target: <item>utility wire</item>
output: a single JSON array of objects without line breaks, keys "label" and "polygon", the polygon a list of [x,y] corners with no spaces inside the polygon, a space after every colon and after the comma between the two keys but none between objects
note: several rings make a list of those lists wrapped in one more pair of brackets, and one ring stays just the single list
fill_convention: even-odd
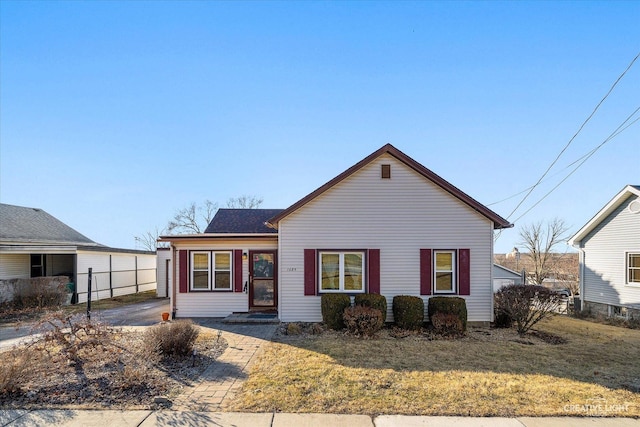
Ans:
[{"label": "utility wire", "polygon": [[[567,165],[562,169],[543,180],[539,183],[545,182],[551,178],[556,176],[560,174],[565,170],[569,168],[579,162],[587,156],[591,156],[594,152],[598,150],[602,144],[594,148],[577,159]],[[490,206],[498,204],[511,199],[535,187],[532,185],[510,196],[492,203],[485,205]],[[621,126],[640,110],[639,106],[625,121]],[[635,119],[630,125],[636,122],[639,119]],[[624,130],[623,128],[619,133],[626,129],[626,126]]]},{"label": "utility wire", "polygon": [[[555,186],[533,205],[517,218],[514,222],[515,222],[522,218],[536,206],[540,203],[570,177],[574,173],[594,154],[603,146],[631,126],[640,121],[640,117],[637,118],[630,122],[629,121],[640,109],[639,107],[625,119],[605,140],[596,147],[576,161],[571,164],[572,165],[581,159],[583,160],[564,178]],[[503,229],[499,230],[494,239],[495,241],[501,236]]]},{"label": "utility wire", "polygon": [[518,204],[507,217],[508,220],[524,202],[545,177],[553,166],[554,166],[562,155],[594,115],[602,104],[612,92],[613,90],[640,56],[640,51],[613,84],[591,113],[582,124],[547,169]]},{"label": "utility wire", "polygon": [[555,186],[540,199],[516,219],[514,222],[519,220],[529,212],[536,206],[540,203],[564,182],[586,162],[595,152],[622,132],[640,120],[640,117],[634,120],[626,126],[624,128],[620,129],[635,113],[635,112],[630,116],[611,134],[604,141],[588,154],[588,156],[583,160],[564,178]]}]

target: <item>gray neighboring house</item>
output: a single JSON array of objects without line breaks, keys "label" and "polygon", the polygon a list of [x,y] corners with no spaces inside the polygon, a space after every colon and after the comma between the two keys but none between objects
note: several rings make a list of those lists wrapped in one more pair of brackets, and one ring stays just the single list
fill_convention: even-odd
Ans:
[{"label": "gray neighboring house", "polygon": [[520,273],[507,268],[501,265],[494,263],[493,266],[493,291],[496,292],[502,288],[502,287],[515,284],[520,285],[524,284],[524,280],[523,278],[525,274],[524,270]]},{"label": "gray neighboring house", "polygon": [[[108,247],[95,242],[41,209],[4,204],[0,204],[0,282],[12,279],[26,279],[47,276],[68,276],[74,285],[75,291],[74,302],[86,302],[88,294],[88,269],[92,267],[92,300],[156,289],[156,253],[152,252]],[[10,299],[9,288],[4,286],[0,288],[0,301]]]},{"label": "gray neighboring house", "polygon": [[579,249],[580,255],[580,290],[582,309],[608,316],[640,318],[640,185],[628,185],[620,192],[569,240],[570,244]]}]

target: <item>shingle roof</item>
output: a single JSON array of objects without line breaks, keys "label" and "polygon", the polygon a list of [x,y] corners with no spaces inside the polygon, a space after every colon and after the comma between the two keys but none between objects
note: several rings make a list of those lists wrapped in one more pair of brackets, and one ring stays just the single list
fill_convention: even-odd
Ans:
[{"label": "shingle roof", "polygon": [[282,211],[282,209],[219,209],[214,217],[206,228],[205,233],[277,233],[277,230],[267,227],[265,222]]},{"label": "shingle roof", "polygon": [[100,246],[98,244],[57,219],[41,209],[4,204],[0,204],[0,241],[6,242],[29,243],[56,244],[67,244],[91,246]]}]

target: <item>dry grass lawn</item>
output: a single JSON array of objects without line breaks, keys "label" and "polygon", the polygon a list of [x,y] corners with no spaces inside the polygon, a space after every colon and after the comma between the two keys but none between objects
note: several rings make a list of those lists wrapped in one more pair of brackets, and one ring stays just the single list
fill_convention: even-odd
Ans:
[{"label": "dry grass lawn", "polygon": [[422,334],[397,339],[383,333],[379,339],[363,340],[331,332],[316,336],[283,336],[268,346],[253,367],[231,410],[371,414],[469,415],[474,416],[583,416],[594,415],[640,417],[640,394],[629,390],[629,384],[640,384],[640,331],[599,324],[561,316],[557,316],[539,325],[538,329],[568,339],[566,344],[552,345],[532,336],[522,340],[512,331],[471,328],[466,337],[458,340],[429,340]]}]

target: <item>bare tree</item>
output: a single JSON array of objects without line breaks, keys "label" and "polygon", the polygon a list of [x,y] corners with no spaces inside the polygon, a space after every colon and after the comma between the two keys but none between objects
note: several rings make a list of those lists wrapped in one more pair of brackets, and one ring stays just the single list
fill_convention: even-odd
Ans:
[{"label": "bare tree", "polygon": [[555,218],[545,224],[538,222],[523,226],[520,229],[521,244],[528,253],[527,256],[531,259],[532,268],[531,272],[536,284],[541,285],[546,278],[550,277],[554,270],[554,258],[552,253],[555,247],[568,238],[567,232],[569,228],[562,219]]},{"label": "bare tree", "polygon": [[233,208],[254,209],[259,207],[263,203],[263,199],[261,197],[245,195],[242,195],[237,197],[228,199],[227,204],[227,208]]},{"label": "bare tree", "polygon": [[169,243],[163,243],[158,241],[159,236],[164,233],[164,228],[162,231],[157,227],[152,231],[148,231],[139,236],[135,236],[134,238],[137,244],[141,246],[143,250],[155,251],[160,247],[167,247]]},{"label": "bare tree", "polygon": [[173,234],[198,234],[203,232],[215,214],[218,208],[218,204],[206,199],[205,204],[198,206],[194,201],[187,207],[176,212],[173,219],[168,222],[167,229],[168,233]]}]

